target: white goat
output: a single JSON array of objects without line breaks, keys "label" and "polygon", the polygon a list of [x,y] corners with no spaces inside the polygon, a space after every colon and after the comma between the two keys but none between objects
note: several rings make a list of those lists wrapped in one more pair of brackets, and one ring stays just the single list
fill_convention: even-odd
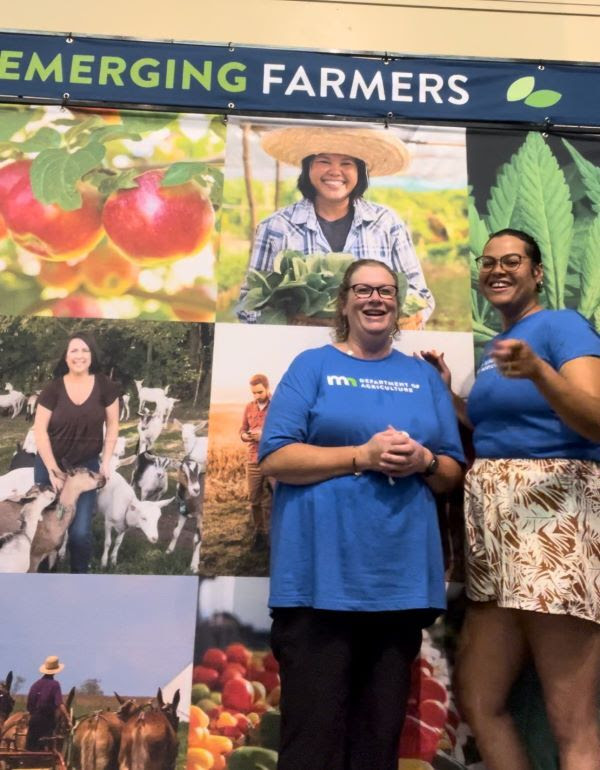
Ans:
[{"label": "white goat", "polygon": [[137,455],[132,477],[132,485],[135,491],[139,490],[139,496],[142,501],[150,499],[157,500],[167,492],[168,484],[168,477],[167,472],[171,462],[169,458],[162,456],[158,456],[148,452]]},{"label": "white goat", "polygon": [[14,389],[10,383],[6,383],[5,388],[7,392],[6,394],[0,394],[0,408],[12,409],[11,419],[14,419],[20,412],[25,402],[25,398],[24,394]]},{"label": "white goat", "polygon": [[156,411],[151,415],[146,409],[144,414],[140,415],[140,420],[138,424],[138,432],[139,438],[138,455],[151,449],[157,440],[165,425],[164,414],[161,407],[157,404]]},{"label": "white goat", "polygon": [[104,488],[100,490],[97,498],[98,510],[103,514],[105,521],[105,532],[104,549],[101,562],[102,567],[106,568],[109,562],[109,554],[111,547],[112,529],[117,533],[110,555],[110,562],[112,566],[116,565],[119,548],[128,529],[139,527],[146,536],[150,543],[156,543],[158,539],[158,522],[163,508],[173,501],[173,497],[160,501],[142,501],[138,500],[131,485],[119,473],[113,473]]},{"label": "white goat", "polygon": [[193,573],[197,573],[199,565],[199,559],[202,534],[202,509],[204,486],[204,474],[199,463],[185,456],[178,469],[176,497],[179,505],[179,518],[173,533],[171,541],[167,549],[167,553],[173,552],[182,529],[188,519],[194,521],[194,534],[192,558],[190,568]]},{"label": "white goat", "polygon": [[33,486],[24,497],[27,501],[21,510],[21,527],[19,531],[0,536],[0,573],[26,573],[30,566],[32,544],[38,525],[41,520],[43,510],[55,500],[57,492],[51,487],[45,487]]},{"label": "white goat", "polygon": [[137,390],[139,403],[138,412],[142,412],[146,402],[157,404],[158,402],[166,397],[169,388],[168,384],[165,388],[155,388],[145,387],[142,385],[143,379],[141,380],[134,380]]},{"label": "white goat", "polygon": [[121,396],[121,400],[120,421],[129,420],[130,414],[130,394],[126,393]]},{"label": "white goat", "polygon": [[28,430],[22,445],[22,450],[28,453],[37,453],[37,446],[34,432],[33,428]]},{"label": "white goat", "polygon": [[34,471],[33,467],[20,467],[0,476],[0,501],[16,498],[20,496],[24,496],[34,485]]},{"label": "white goat", "polygon": [[29,422],[34,418],[37,405],[37,401],[41,390],[37,390],[27,398],[26,403],[26,418]]},{"label": "white goat", "polygon": [[191,459],[200,464],[200,472],[204,472],[206,468],[208,444],[208,438],[203,436],[198,436],[196,432],[206,427],[206,421],[197,426],[192,423],[187,423],[183,424],[178,420],[174,420],[174,425],[181,430],[182,440],[186,457]]},{"label": "white goat", "polygon": [[180,399],[172,397],[165,397],[156,403],[156,413],[160,410],[163,414],[163,423],[165,427],[166,427],[170,419],[173,410],[176,403],[180,402]]}]

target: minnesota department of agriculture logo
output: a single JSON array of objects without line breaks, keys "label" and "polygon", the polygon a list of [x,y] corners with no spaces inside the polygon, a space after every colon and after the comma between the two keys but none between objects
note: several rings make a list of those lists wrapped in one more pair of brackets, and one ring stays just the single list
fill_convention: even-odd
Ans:
[{"label": "minnesota department of agriculture logo", "polygon": [[327,375],[327,384],[330,385],[342,386],[351,387],[358,387],[358,382],[354,377],[350,377],[342,375]]}]

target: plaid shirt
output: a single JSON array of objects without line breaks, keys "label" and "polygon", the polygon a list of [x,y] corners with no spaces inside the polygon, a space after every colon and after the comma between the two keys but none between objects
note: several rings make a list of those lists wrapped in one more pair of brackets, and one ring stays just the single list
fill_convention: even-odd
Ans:
[{"label": "plaid shirt", "polygon": [[[415,253],[410,234],[404,223],[389,208],[357,198],[354,202],[354,218],[343,251],[359,259],[368,258],[383,262],[396,272],[401,272],[406,276],[408,284],[407,296],[416,295],[425,300],[427,305],[422,312],[424,321],[432,314],[435,305],[433,297],[426,284],[420,263]],[[332,249],[323,234],[312,202],[305,198],[297,203],[279,210],[259,223],[249,267],[262,271],[273,271],[275,256],[285,250],[293,250],[307,254],[328,254]],[[257,322],[259,313],[241,312],[238,317],[247,322]],[[248,293],[245,282],[241,291],[240,300]]]}]

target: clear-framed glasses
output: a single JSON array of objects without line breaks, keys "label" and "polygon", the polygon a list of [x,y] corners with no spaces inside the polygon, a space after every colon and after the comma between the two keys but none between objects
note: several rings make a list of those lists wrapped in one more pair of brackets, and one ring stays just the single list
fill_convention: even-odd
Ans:
[{"label": "clear-framed glasses", "polygon": [[391,299],[396,297],[398,293],[398,290],[396,286],[392,284],[386,284],[379,286],[372,286],[367,284],[359,283],[350,286],[355,296],[360,299],[369,299],[375,290],[381,299]]},{"label": "clear-framed glasses", "polygon": [[505,270],[509,272],[517,270],[520,266],[524,257],[523,255],[515,253],[509,253],[497,258],[490,256],[483,255],[476,258],[475,261],[480,272],[491,272],[496,266],[498,264]]}]

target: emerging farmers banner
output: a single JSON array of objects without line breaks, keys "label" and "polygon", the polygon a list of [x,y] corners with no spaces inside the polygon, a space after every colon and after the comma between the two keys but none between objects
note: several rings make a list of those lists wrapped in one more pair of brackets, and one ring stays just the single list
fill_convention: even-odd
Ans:
[{"label": "emerging farmers banner", "polygon": [[[493,309],[477,294],[474,262],[490,232],[508,226],[526,229],[540,241],[545,267],[545,305],[576,308],[600,329],[600,151],[595,137],[443,126],[426,121],[410,125],[238,115],[226,121],[221,115],[5,105],[0,110],[0,492],[8,507],[0,518],[0,537],[21,526],[9,500],[32,486],[35,437],[31,429],[39,394],[51,381],[71,334],[93,335],[100,351],[99,370],[119,395],[119,437],[111,463],[120,494],[98,493],[90,523],[90,576],[70,574],[69,518],[58,518],[52,541],[32,560],[1,558],[0,616],[12,619],[11,632],[0,636],[0,675],[23,711],[27,691],[48,654],[66,659],[62,689],[75,685],[74,716],[119,709],[124,721],[160,702],[172,717],[161,768],[274,768],[277,755],[279,677],[268,643],[267,588],[269,545],[254,536],[258,516],[269,515],[271,481],[256,478],[246,436],[248,407],[262,390],[271,393],[298,352],[330,342],[336,294],[345,266],[360,256],[390,261],[398,276],[402,302],[398,348],[410,354],[429,349],[444,351],[457,392],[468,395],[481,346],[501,328]],[[399,770],[474,770],[482,767],[470,730],[458,714],[452,684],[452,663],[461,613],[460,515],[455,503],[439,512],[447,541],[447,576],[452,613],[429,628],[415,671],[409,716],[399,749]],[[353,203],[360,216],[343,243],[332,247],[323,235],[301,180],[303,160],[314,149],[362,159],[370,168]],[[88,77],[83,65],[18,54],[1,52],[0,79],[50,82],[66,76]],[[553,746],[543,727],[528,731],[534,685],[526,677],[515,692],[514,704],[539,770],[554,768]],[[69,767],[85,770],[76,733],[62,748]],[[105,64],[104,75],[117,88],[117,64]]]}]

